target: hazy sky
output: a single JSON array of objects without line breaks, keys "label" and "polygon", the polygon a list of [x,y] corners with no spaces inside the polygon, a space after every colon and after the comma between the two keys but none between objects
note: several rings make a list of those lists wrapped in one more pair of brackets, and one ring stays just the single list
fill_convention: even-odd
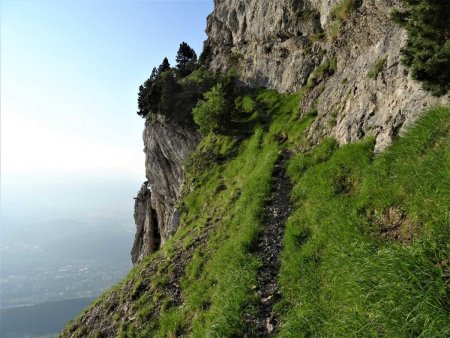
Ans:
[{"label": "hazy sky", "polygon": [[91,175],[107,177],[137,177],[144,181],[144,161],[141,136],[144,121],[135,113],[138,87],[150,74],[152,67],[160,64],[165,55],[173,60],[180,42],[186,40],[199,54],[205,37],[206,17],[212,10],[212,0],[194,1],[81,1],[0,0],[1,6],[1,163],[2,185],[17,182],[30,184],[45,177],[71,175]]}]

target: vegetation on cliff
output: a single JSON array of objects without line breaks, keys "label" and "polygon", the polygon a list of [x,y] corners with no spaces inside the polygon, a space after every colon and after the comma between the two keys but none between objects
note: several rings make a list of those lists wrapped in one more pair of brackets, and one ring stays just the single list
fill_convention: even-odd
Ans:
[{"label": "vegetation on cliff", "polygon": [[[216,83],[216,77],[198,64],[196,52],[186,43],[182,41],[176,56],[177,66],[172,68],[167,58],[164,59],[160,66],[153,68],[151,75],[139,88],[138,97],[138,110],[137,114],[144,118],[153,118],[158,115],[168,120],[174,119],[176,121],[188,123],[192,120],[192,109],[203,95],[207,91]],[[198,70],[196,75],[190,76],[195,70]]]},{"label": "vegetation on cliff", "polygon": [[393,19],[408,31],[408,39],[405,46],[402,50],[403,57],[403,61],[411,70],[413,78],[422,82],[425,89],[430,91],[437,95],[444,95],[450,91],[450,4],[448,0],[403,0],[407,8],[402,11],[395,11],[393,14]]}]

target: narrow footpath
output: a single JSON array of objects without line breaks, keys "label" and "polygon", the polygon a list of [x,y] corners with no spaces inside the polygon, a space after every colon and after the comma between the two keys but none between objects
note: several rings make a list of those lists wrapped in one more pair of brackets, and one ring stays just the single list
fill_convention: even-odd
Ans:
[{"label": "narrow footpath", "polygon": [[286,169],[286,163],[289,158],[289,152],[283,152],[278,159],[274,169],[271,186],[271,195],[265,207],[263,222],[263,228],[257,243],[255,255],[262,260],[262,267],[259,269],[257,279],[257,291],[259,298],[258,308],[256,314],[246,319],[253,328],[251,335],[248,337],[271,337],[276,333],[278,324],[277,318],[274,316],[273,307],[280,299],[280,295],[277,280],[280,268],[280,255],[282,248],[282,240],[286,221],[291,211],[291,202],[290,198],[292,185]]}]

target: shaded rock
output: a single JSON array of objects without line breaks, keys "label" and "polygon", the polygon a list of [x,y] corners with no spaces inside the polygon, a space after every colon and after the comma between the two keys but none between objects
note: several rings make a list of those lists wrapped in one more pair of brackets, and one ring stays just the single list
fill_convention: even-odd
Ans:
[{"label": "shaded rock", "polygon": [[176,230],[179,224],[179,212],[175,212],[175,205],[179,196],[184,181],[183,164],[185,159],[198,143],[200,137],[196,130],[189,126],[184,125],[174,122],[158,119],[154,120],[147,120],[143,134],[144,150],[146,157],[145,163],[147,180],[142,187],[136,198],[135,207],[135,220],[137,231],[132,251],[132,263],[140,262],[142,258],[158,249]]}]

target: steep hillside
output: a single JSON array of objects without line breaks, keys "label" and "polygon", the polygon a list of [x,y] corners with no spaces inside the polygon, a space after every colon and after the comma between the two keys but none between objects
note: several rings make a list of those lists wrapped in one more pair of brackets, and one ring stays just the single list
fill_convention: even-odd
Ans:
[{"label": "steep hillside", "polygon": [[[399,1],[227,0],[215,2],[215,9],[208,19],[208,37],[201,59],[202,66],[190,74],[177,78],[164,62],[159,69],[168,69],[149,80],[162,100],[152,110],[139,112],[147,119],[144,133],[147,179],[136,198],[135,213],[137,232],[132,257],[135,266],[127,278],[102,296],[64,330],[63,337],[193,337],[410,336],[441,337],[450,336],[450,207],[450,109],[447,96],[436,97],[423,90],[400,60],[407,33],[391,21],[390,14]],[[171,109],[160,109],[169,102]]]},{"label": "steep hillside", "polygon": [[[255,93],[257,113],[248,121],[254,121],[251,135],[240,141],[234,136],[210,136],[203,139],[191,158],[187,173],[187,193],[182,202],[183,214],[179,231],[157,252],[135,267],[127,279],[108,292],[66,329],[64,336],[83,336],[87,334],[106,336],[211,336],[254,335],[261,330],[260,320],[264,321],[263,330],[280,329],[280,336],[366,334],[392,336],[447,336],[450,332],[449,307],[449,242],[448,211],[450,152],[450,109],[435,109],[403,138],[381,155],[374,155],[374,139],[340,147],[331,138],[310,149],[305,140],[305,131],[315,117],[309,116],[299,120],[297,112],[298,96],[283,96],[270,91]],[[271,202],[271,190],[289,195],[289,190],[271,189],[281,168],[278,160],[287,150],[292,153],[287,168],[294,185],[292,196],[293,205],[284,236],[281,256],[271,258],[281,262],[280,276],[273,282],[277,283],[276,302],[269,302],[274,318],[266,319],[267,311],[259,312],[268,300],[261,292],[260,276],[267,261],[259,252],[271,246],[258,245],[272,219],[267,214],[280,212]],[[266,113],[271,121],[266,126],[257,119]]]}]

